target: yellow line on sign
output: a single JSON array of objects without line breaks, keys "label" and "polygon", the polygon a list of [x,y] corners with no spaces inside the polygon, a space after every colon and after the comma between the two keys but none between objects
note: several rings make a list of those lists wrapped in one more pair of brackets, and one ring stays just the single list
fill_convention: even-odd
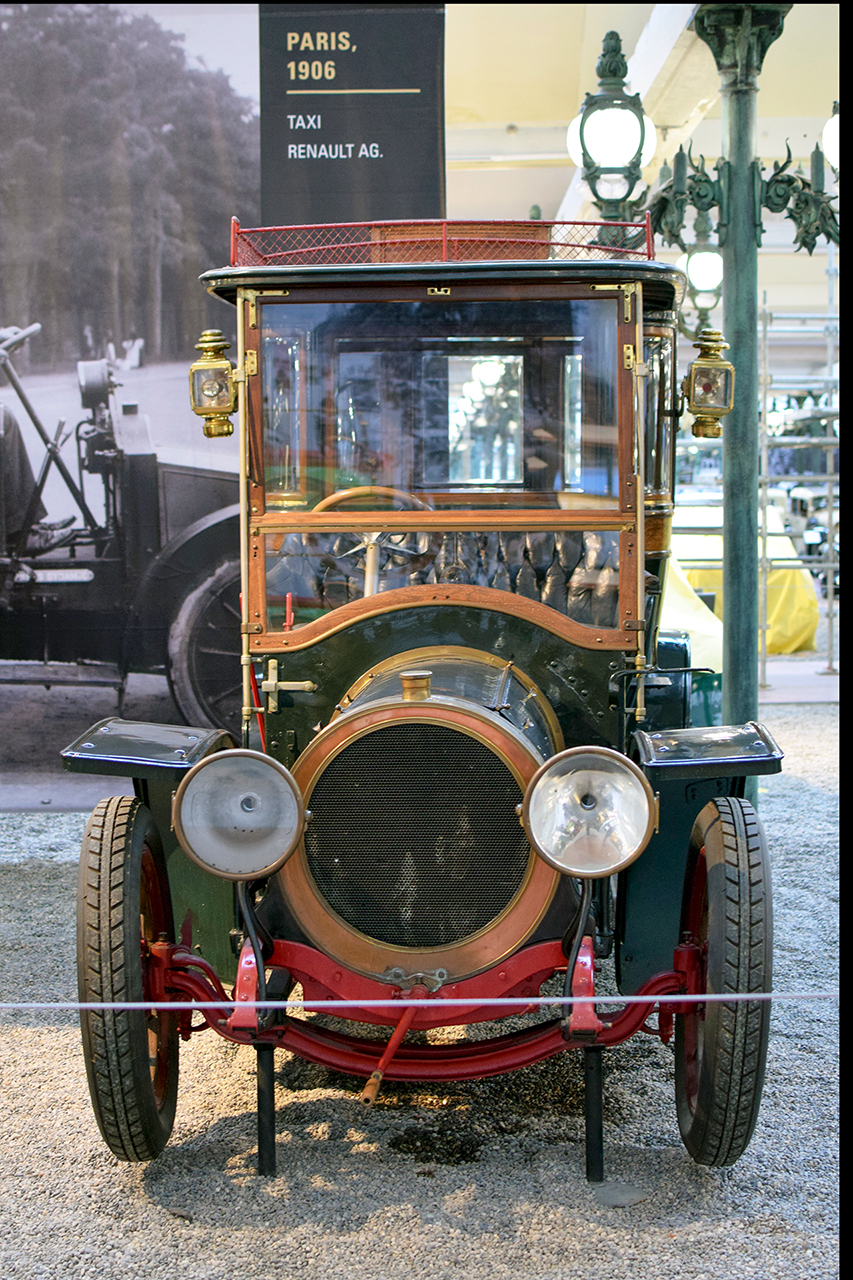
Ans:
[{"label": "yellow line on sign", "polygon": [[296,90],[292,89],[286,91],[286,95],[336,95],[359,94],[418,94],[422,91],[418,88],[403,88],[401,89],[317,89]]}]

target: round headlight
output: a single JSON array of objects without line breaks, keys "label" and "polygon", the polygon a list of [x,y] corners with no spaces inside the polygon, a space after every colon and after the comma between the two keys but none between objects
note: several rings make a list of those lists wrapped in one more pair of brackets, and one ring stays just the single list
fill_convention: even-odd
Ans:
[{"label": "round headlight", "polygon": [[244,880],[265,877],[280,867],[297,846],[304,827],[305,811],[300,789],[287,769],[269,756],[247,749],[234,749],[212,754],[193,767],[182,780],[174,801],[174,829],[183,850],[202,868],[228,880]]},{"label": "round headlight", "polygon": [[536,852],[555,869],[577,878],[602,878],[618,872],[637,858],[649,842],[654,826],[654,796],[646,777],[629,759],[608,748],[590,747],[565,750],[541,767],[528,784],[522,810],[522,822]]}]

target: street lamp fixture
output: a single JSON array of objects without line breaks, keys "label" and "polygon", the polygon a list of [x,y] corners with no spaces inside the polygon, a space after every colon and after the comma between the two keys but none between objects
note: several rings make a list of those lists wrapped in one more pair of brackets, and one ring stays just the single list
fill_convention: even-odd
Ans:
[{"label": "street lamp fixture", "polygon": [[723,285],[723,256],[710,240],[711,222],[707,212],[699,211],[694,223],[695,243],[686,247],[686,252],[676,261],[676,266],[686,273],[688,280],[688,295],[692,309],[698,314],[695,326],[691,330],[683,315],[679,313],[679,329],[687,337],[696,338],[700,332],[709,327],[709,314],[720,304]]},{"label": "street lamp fixture", "polygon": [[599,93],[587,94],[580,112],[570,125],[567,134],[567,147],[571,158],[579,168],[604,219],[610,221],[628,221],[637,212],[628,201],[642,176],[641,169],[653,159],[657,144],[656,128],[643,110],[639,94],[629,95],[626,91],[627,63],[622,52],[620,35],[610,31],[604,38],[602,53],[596,68],[599,79]]}]

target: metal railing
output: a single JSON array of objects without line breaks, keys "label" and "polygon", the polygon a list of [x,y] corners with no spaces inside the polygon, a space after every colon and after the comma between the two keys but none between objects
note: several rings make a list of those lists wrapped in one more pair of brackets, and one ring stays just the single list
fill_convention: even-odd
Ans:
[{"label": "metal railing", "polygon": [[401,221],[256,228],[241,228],[237,218],[232,219],[231,266],[321,266],[366,264],[541,260],[559,261],[617,259],[644,260],[654,259],[654,244],[649,213],[642,222],[544,222],[539,220],[474,222],[466,221]]}]

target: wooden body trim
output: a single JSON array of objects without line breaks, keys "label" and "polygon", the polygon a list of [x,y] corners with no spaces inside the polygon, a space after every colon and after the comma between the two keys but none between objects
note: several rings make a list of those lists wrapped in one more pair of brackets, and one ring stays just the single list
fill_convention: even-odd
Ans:
[{"label": "wooden body trim", "polygon": [[[258,633],[251,635],[251,650],[258,653],[295,652],[309,648],[333,634],[358,622],[402,610],[436,605],[487,610],[521,619],[580,648],[618,650],[637,648],[637,632],[625,629],[596,629],[577,622],[536,601],[504,591],[458,584],[439,584],[402,588],[351,601],[327,614],[289,632],[264,631],[258,622]],[[633,553],[622,562],[627,565],[623,580],[620,575],[621,609],[625,620],[633,619],[636,600],[634,575],[627,572],[627,567],[634,559]],[[263,560],[259,555],[256,573],[263,577]]]}]

